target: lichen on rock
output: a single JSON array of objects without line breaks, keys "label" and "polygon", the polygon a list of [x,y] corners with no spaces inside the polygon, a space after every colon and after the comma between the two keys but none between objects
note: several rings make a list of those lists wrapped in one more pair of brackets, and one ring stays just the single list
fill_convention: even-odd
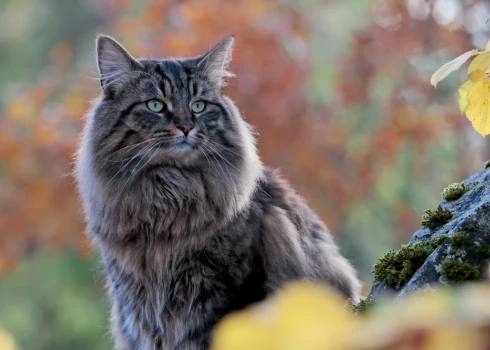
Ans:
[{"label": "lichen on rock", "polygon": [[[486,169],[464,180],[466,190],[458,200],[446,200],[435,210],[427,210],[421,222],[422,227],[414,233],[409,243],[397,251],[391,251],[385,254],[375,265],[375,279],[369,297],[376,299],[389,296],[395,298],[404,296],[416,291],[430,289],[442,284],[454,284],[481,278],[487,274],[488,262],[490,258],[490,169]],[[431,252],[426,242],[434,242],[435,247]],[[460,183],[453,187],[462,187]],[[490,168],[490,160],[487,167]]]}]

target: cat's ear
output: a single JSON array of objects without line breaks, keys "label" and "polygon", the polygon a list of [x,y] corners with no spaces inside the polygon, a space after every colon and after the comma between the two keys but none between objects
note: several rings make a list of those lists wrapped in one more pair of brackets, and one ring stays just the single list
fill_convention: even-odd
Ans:
[{"label": "cat's ear", "polygon": [[198,66],[214,85],[215,84],[219,89],[226,85],[226,79],[234,76],[234,74],[228,71],[227,68],[232,58],[232,53],[234,41],[234,34],[224,39],[205,54],[199,58]]},{"label": "cat's ear", "polygon": [[129,54],[127,50],[113,38],[105,35],[98,35],[96,43],[97,57],[97,61],[99,72],[100,83],[104,91],[115,89],[121,86],[123,82],[131,72],[141,68],[141,64]]}]

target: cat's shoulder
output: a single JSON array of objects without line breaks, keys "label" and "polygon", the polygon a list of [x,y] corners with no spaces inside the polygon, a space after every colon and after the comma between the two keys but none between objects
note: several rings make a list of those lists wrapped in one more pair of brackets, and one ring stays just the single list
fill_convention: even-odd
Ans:
[{"label": "cat's shoulder", "polygon": [[281,173],[280,170],[269,167],[264,167],[263,175],[258,182],[255,199],[265,204],[272,205],[285,209],[299,204],[303,205],[304,201],[300,194],[299,196],[293,187],[284,177]]}]

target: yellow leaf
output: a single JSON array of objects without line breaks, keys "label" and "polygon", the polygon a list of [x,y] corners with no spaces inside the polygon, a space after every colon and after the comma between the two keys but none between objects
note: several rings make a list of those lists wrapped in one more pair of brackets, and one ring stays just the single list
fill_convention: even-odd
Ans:
[{"label": "yellow leaf", "polygon": [[467,99],[468,91],[472,88],[474,84],[470,79],[463,84],[459,87],[458,91],[459,95],[458,100],[459,107],[462,114],[465,113],[467,106],[468,102]]},{"label": "yellow leaf", "polygon": [[473,50],[467,52],[463,54],[451,61],[447,63],[437,70],[431,77],[430,82],[436,88],[437,83],[443,79],[447,76],[452,72],[458,70],[469,58],[478,54],[478,50]]},{"label": "yellow leaf", "polygon": [[469,76],[470,80],[474,83],[487,79],[488,79],[488,76],[481,70],[475,70],[469,74]]},{"label": "yellow leaf", "polygon": [[459,326],[453,326],[449,325],[435,330],[428,334],[425,345],[425,349],[436,350],[448,350],[471,349],[485,349],[485,342],[484,335],[475,327],[457,325]]},{"label": "yellow leaf", "polygon": [[490,51],[490,40],[489,40],[486,46],[485,51]]},{"label": "yellow leaf", "polygon": [[468,68],[468,74],[470,74],[474,71],[476,70],[480,70],[484,72],[485,73],[489,73],[490,71],[490,52],[486,52],[486,53],[479,54],[478,56],[473,59]]},{"label": "yellow leaf", "polygon": [[483,80],[488,79],[488,76],[481,70],[478,69],[473,71],[468,75],[470,79],[460,86],[458,90],[459,95],[458,99],[458,103],[462,114],[466,112],[467,107],[468,103],[467,96],[469,91],[474,85],[476,83]]},{"label": "yellow leaf", "polygon": [[230,314],[221,321],[215,329],[211,349],[216,350],[247,350],[251,349],[272,350],[278,349],[285,350],[307,349],[311,350],[336,349],[346,349],[355,323],[354,316],[345,310],[344,305],[345,301],[337,294],[321,285],[312,284],[308,282],[297,282],[288,286],[266,301],[249,307],[242,311]]},{"label": "yellow leaf", "polygon": [[468,98],[468,104],[466,112],[467,117],[471,122],[475,130],[483,136],[490,134],[490,79],[488,78],[484,80],[476,82],[473,87],[469,91],[467,96]]},{"label": "yellow leaf", "polygon": [[1,329],[0,330],[0,349],[5,350],[14,350],[17,348],[13,337],[8,333],[5,331]]}]

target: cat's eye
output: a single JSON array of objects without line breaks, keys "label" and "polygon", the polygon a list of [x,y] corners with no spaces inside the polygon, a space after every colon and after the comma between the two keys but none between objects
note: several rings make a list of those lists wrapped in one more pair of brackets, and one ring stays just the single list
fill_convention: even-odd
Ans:
[{"label": "cat's eye", "polygon": [[154,99],[146,102],[147,107],[152,111],[156,113],[158,113],[162,111],[164,107],[164,103],[163,102],[159,100]]},{"label": "cat's eye", "polygon": [[196,113],[196,114],[200,113],[205,109],[206,105],[206,104],[204,101],[200,100],[196,101],[191,105],[192,112]]}]

